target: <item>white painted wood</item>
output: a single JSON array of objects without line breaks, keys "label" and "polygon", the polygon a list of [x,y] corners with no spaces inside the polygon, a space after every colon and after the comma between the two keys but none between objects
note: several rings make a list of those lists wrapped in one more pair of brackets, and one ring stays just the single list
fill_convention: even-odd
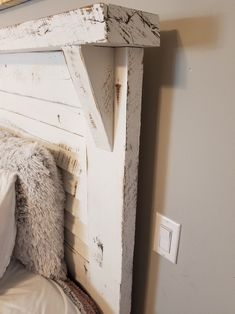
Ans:
[{"label": "white painted wood", "polygon": [[29,99],[34,98],[40,101],[48,101],[67,105],[71,107],[81,107],[77,95],[70,77],[70,74],[64,59],[64,55],[62,51],[60,52],[29,53],[3,54],[0,55],[0,90],[14,94],[28,97]]},{"label": "white painted wood", "polygon": [[99,44],[103,46],[159,46],[159,23],[157,15],[113,5],[101,4],[95,4],[83,8],[60,14],[8,27],[0,30],[0,52],[20,51],[59,50],[64,46],[72,45],[91,44]]},{"label": "white painted wood", "polygon": [[114,50],[113,48],[93,47],[92,46],[80,47],[72,46],[63,48],[67,64],[76,90],[86,118],[90,130],[97,146],[104,149],[112,150],[113,140],[113,115],[114,87],[113,74]]},{"label": "white painted wood", "polygon": [[[142,66],[142,49],[117,48],[113,53],[114,72],[114,103],[115,107],[114,132],[113,152],[99,149],[95,144],[89,131],[84,137],[50,125],[46,112],[42,113],[41,120],[32,119],[34,100],[29,107],[30,117],[11,112],[3,105],[4,109],[0,109],[0,118],[7,120],[12,124],[47,143],[48,147],[53,151],[58,165],[67,171],[66,173],[65,187],[68,192],[75,195],[75,199],[78,198],[79,214],[73,215],[73,206],[77,206],[72,197],[67,201],[65,220],[65,228],[77,237],[76,243],[80,243],[80,248],[75,249],[70,237],[67,243],[71,248],[66,250],[66,255],[70,265],[70,269],[76,279],[80,281],[101,307],[105,313],[120,313],[121,308],[124,314],[130,312],[131,274],[134,242],[135,210],[135,202],[138,148],[138,138],[140,122],[140,110]],[[25,112],[26,108],[21,101],[22,97],[15,95],[15,101],[18,112]],[[3,93],[0,93],[0,103],[4,100]],[[82,213],[87,201],[86,214]],[[17,80],[13,80],[14,84],[18,85]],[[87,189],[87,193],[83,193],[83,189]],[[53,63],[50,69],[54,71]],[[31,66],[27,69],[31,72]],[[89,216],[84,219],[85,214]],[[38,106],[43,105],[43,101]]]},{"label": "white painted wood", "polygon": [[33,120],[48,124],[61,129],[69,131],[69,132],[83,136],[85,128],[85,122],[82,110],[78,108],[71,107],[60,104],[47,101],[43,101],[33,98],[23,96],[19,96],[11,93],[5,92],[0,92],[0,109],[3,109],[9,112],[15,113],[32,119]]},{"label": "white painted wood", "polygon": [[[105,4],[97,4],[88,7],[6,28],[0,30],[0,98],[0,124],[6,125],[29,137],[36,138],[52,151],[58,166],[62,171],[67,198],[65,212],[65,250],[70,272],[75,279],[79,281],[99,305],[104,313],[130,314],[136,203],[141,102],[143,63],[143,49],[132,47],[159,46],[158,16],[152,14]],[[47,52],[57,49],[62,51]],[[46,51],[36,53],[31,51]]]},{"label": "white painted wood", "polygon": [[[115,70],[115,130],[114,145],[112,153],[97,149],[92,142],[89,136],[87,137],[88,149],[88,214],[90,247],[89,272],[89,285],[97,290],[91,293],[101,306],[105,313],[130,313],[132,265],[134,243],[136,186],[133,180],[137,181],[138,147],[131,146],[138,143],[139,138],[140,118],[141,87],[143,54],[142,49],[136,49],[116,48],[114,62]],[[129,76],[133,79],[132,72],[135,77],[133,84],[129,84]],[[112,286],[113,296],[109,295]],[[135,139],[132,138],[135,133]]]},{"label": "white painted wood", "polygon": [[81,165],[86,165],[86,145],[84,137],[75,135],[58,128],[52,126],[23,116],[15,113],[0,109],[0,116],[2,120],[2,123],[4,123],[3,119],[9,120],[12,124],[12,125],[17,127],[42,140],[44,140],[50,143],[58,145],[63,148],[75,153],[79,156],[79,164],[81,167],[81,171],[83,171],[83,168]]}]

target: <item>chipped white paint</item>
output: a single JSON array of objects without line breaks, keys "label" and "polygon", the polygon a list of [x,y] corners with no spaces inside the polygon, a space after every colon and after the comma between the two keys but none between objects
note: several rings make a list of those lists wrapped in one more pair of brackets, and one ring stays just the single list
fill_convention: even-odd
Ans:
[{"label": "chipped white paint", "polygon": [[[37,99],[43,103],[43,101],[49,101],[55,103],[59,103],[71,107],[81,107],[79,100],[70,78],[70,74],[68,69],[64,62],[64,56],[62,51],[51,53],[37,53],[35,52],[26,56],[20,53],[14,54],[2,54],[0,60],[0,73],[2,74],[0,77],[0,90],[3,91],[14,94]],[[52,81],[54,86],[56,86],[56,93],[54,88],[51,88]],[[53,63],[53,71],[50,70]],[[17,80],[17,84],[13,82]]]},{"label": "chipped white paint", "polygon": [[[95,299],[104,313],[130,313],[136,203],[142,79],[143,69],[143,49],[134,46],[159,46],[158,18],[156,15],[111,5],[97,4],[85,8],[14,26],[0,30],[0,97],[0,122],[14,129],[26,136],[36,138],[52,151],[58,166],[61,168],[67,197],[65,215],[65,243],[66,259],[71,273]],[[88,43],[92,45],[79,46]],[[62,50],[50,52],[57,49]]]},{"label": "chipped white paint", "polygon": [[101,4],[95,4],[83,8],[44,18],[27,22],[21,24],[8,27],[0,30],[0,52],[21,51],[58,50],[65,46],[72,45],[93,44],[105,46],[159,46],[159,23],[157,15],[113,5]]},{"label": "chipped white paint", "polygon": [[[53,126],[57,128],[63,129],[75,134],[80,135],[84,134],[85,120],[81,108],[77,108],[66,106],[62,104],[49,102],[50,101],[43,101],[33,98],[22,96],[17,97],[13,94],[8,92],[0,92],[0,100],[1,98],[0,108],[10,112],[30,118],[37,121],[42,121]],[[28,110],[31,106],[34,110]]]},{"label": "chipped white paint", "polygon": [[[112,5],[100,4],[96,4],[91,6],[57,15],[8,27],[0,30],[0,52],[14,51],[24,51],[58,49],[63,49],[68,65],[77,93],[82,104],[87,121],[97,146],[108,150],[112,150],[113,140],[113,119],[112,115],[113,111],[113,95],[112,80],[113,76],[112,67],[113,49],[98,48],[92,47],[79,47],[74,45],[88,43],[115,46],[154,46],[159,45],[159,35],[158,16],[148,13]],[[9,90],[3,86],[9,85],[6,78],[6,82],[0,82],[0,87],[1,85],[5,92]],[[101,65],[105,66],[104,70],[100,71]],[[93,71],[97,71],[96,75],[90,75]],[[24,86],[19,93],[24,94]],[[23,72],[20,71],[23,85]],[[3,68],[6,73],[10,72]],[[95,53],[96,58],[92,58]],[[37,79],[37,74],[33,81]],[[101,87],[99,83],[104,84]],[[60,94],[59,85],[58,90]]]},{"label": "chipped white paint", "polygon": [[[112,153],[97,149],[90,141],[90,136],[87,137],[88,144],[88,207],[92,209],[88,216],[90,245],[91,252],[88,276],[89,276],[88,287],[92,294],[96,296],[97,301],[103,306],[105,313],[129,313],[130,311],[132,272],[132,264],[134,240],[133,236],[135,229],[135,208],[136,184],[132,181],[137,179],[138,147],[131,147],[131,144],[138,144],[140,121],[140,111],[143,49],[117,48],[115,51],[114,61],[115,93],[115,121],[114,144]],[[128,221],[128,226],[124,221],[129,215],[132,216]],[[102,298],[105,294],[105,301],[113,300],[106,305]],[[132,85],[129,84],[129,77],[135,80]],[[99,286],[99,295],[96,294],[98,290],[93,292],[94,288]],[[103,251],[101,255],[101,243],[103,248]],[[112,297],[118,294],[119,298]],[[133,128],[132,132],[126,130]],[[97,213],[95,208],[100,208]],[[97,189],[97,181],[99,185],[99,189]],[[127,137],[131,135],[130,139]]]},{"label": "chipped white paint", "polygon": [[73,46],[63,48],[67,64],[80,102],[83,108],[86,119],[96,144],[100,148],[108,150],[112,150],[113,140],[113,97],[114,93],[113,68],[114,49],[112,48],[82,46],[82,47]]}]

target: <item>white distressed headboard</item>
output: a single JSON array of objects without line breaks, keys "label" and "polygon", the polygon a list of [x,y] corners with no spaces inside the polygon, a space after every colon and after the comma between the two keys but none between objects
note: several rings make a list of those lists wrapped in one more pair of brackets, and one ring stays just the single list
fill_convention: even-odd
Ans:
[{"label": "white distressed headboard", "polygon": [[65,222],[65,237],[66,257],[71,275],[84,286],[105,313],[130,313],[135,222],[140,124],[143,64],[143,47],[159,46],[158,16],[151,14],[112,5],[97,4],[61,14],[0,29],[0,122],[42,142],[52,151],[63,174],[64,184],[67,195]]}]

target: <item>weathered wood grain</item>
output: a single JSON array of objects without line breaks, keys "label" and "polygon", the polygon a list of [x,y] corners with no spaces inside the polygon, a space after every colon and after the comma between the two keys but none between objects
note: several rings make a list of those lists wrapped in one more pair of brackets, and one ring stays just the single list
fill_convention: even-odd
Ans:
[{"label": "weathered wood grain", "polygon": [[78,185],[79,181],[78,177],[75,176],[68,172],[64,170],[61,171],[62,175],[62,178],[65,191],[71,195],[72,196],[76,196],[77,189],[80,187]]},{"label": "weathered wood grain", "polygon": [[39,122],[54,126],[54,127],[62,129],[81,136],[84,136],[85,131],[85,120],[83,115],[83,111],[79,108],[70,107],[65,105],[47,101],[42,101],[34,98],[16,95],[9,92],[4,92],[0,91],[0,108],[9,112],[15,113]]},{"label": "weathered wood grain", "polygon": [[103,46],[159,46],[159,23],[157,15],[113,5],[101,4],[95,4],[90,6],[60,14],[8,27],[0,30],[0,52],[21,51],[58,50],[65,46],[71,45],[92,44],[99,44]]},{"label": "weathered wood grain", "polygon": [[47,101],[58,103],[72,107],[81,107],[77,94],[72,83],[68,69],[64,59],[64,55],[62,51],[58,52],[23,53],[3,54],[0,55],[0,90],[14,94],[24,96],[30,99],[34,98],[42,102]]},{"label": "weathered wood grain", "polygon": [[77,154],[79,157],[79,163],[81,166],[81,170],[83,169],[82,165],[86,166],[86,143],[84,137],[73,134],[59,128],[56,128],[50,125],[24,116],[16,113],[8,111],[4,109],[0,109],[0,119],[3,124],[5,119],[11,122],[12,126],[20,129],[36,137],[49,143],[55,144],[66,150],[70,150],[73,153]]},{"label": "weathered wood grain", "polygon": [[78,218],[72,215],[67,211],[65,211],[65,228],[75,235],[79,236],[79,238],[83,240],[85,244],[86,243],[89,244],[88,235],[88,230],[86,224],[85,224]]},{"label": "weathered wood grain", "polygon": [[[140,120],[140,102],[143,53],[142,49],[133,50],[126,48],[116,48],[114,55],[114,102],[115,106],[114,115],[114,143],[112,152],[101,150],[93,145],[89,133],[87,137],[88,161],[88,219],[89,241],[89,262],[88,279],[86,286],[90,293],[97,301],[105,313],[130,313],[130,308],[132,275],[130,265],[132,266],[134,240],[133,236],[135,228],[135,206],[136,184],[133,183],[133,179],[136,180],[137,172],[137,159],[138,146],[131,149],[126,147],[130,143],[137,144],[139,136]],[[128,225],[123,221],[128,217],[128,213],[133,216]],[[128,190],[130,190],[130,199],[134,198],[132,203],[125,203],[128,196]],[[130,163],[130,172],[125,170],[127,163]],[[133,135],[135,133],[136,139],[131,138],[129,143],[128,137]],[[133,85],[129,85],[129,79],[131,76],[133,80]],[[127,132],[127,128],[133,128],[133,133]],[[124,188],[133,184],[132,189]],[[130,248],[129,253],[125,246]],[[133,169],[131,164],[133,156]],[[127,234],[127,228],[129,228],[129,234]],[[125,299],[124,294],[127,295]],[[136,82],[136,88],[134,88]]]},{"label": "weathered wood grain", "polygon": [[73,248],[72,249],[70,245],[65,245],[65,256],[67,263],[70,275],[78,281],[81,285],[85,287],[87,286],[88,278],[87,274],[89,270],[89,262],[83,257],[79,254],[75,252]]},{"label": "weathered wood grain", "polygon": [[[135,224],[135,204],[138,148],[138,144],[141,84],[142,68],[142,49],[116,48],[113,53],[114,117],[113,125],[114,131],[113,152],[100,150],[94,143],[90,133],[84,133],[85,137],[51,125],[52,120],[46,111],[39,112],[43,105],[44,101],[35,102],[35,99],[28,103],[27,109],[21,100],[23,96],[15,95],[15,102],[9,102],[11,107],[19,113],[9,111],[5,103],[4,92],[0,93],[0,105],[2,100],[4,104],[0,112],[0,119],[8,120],[19,128],[38,138],[50,148],[54,155],[58,165],[64,170],[65,187],[70,196],[67,201],[65,215],[65,229],[76,237],[77,249],[73,244],[73,236],[67,237],[66,254],[70,270],[76,279],[79,280],[100,305],[104,312],[111,313],[129,313],[130,307],[131,281],[131,272],[134,241],[133,237]],[[52,105],[51,114],[58,108],[58,103]],[[78,215],[74,215],[75,208],[79,208]],[[67,105],[59,104],[62,111]],[[15,85],[19,86],[17,80],[13,80]],[[33,71],[30,65],[27,71]],[[72,117],[71,123],[77,123]],[[53,64],[50,71],[54,71]],[[36,118],[40,114],[40,120]],[[29,113],[26,112],[28,107]]]},{"label": "weathered wood grain", "polygon": [[75,197],[69,193],[67,193],[66,196],[66,207],[65,205],[66,210],[70,212],[70,214],[76,217],[80,217],[81,213],[80,214],[80,209],[79,200]]},{"label": "weathered wood grain", "polygon": [[89,261],[89,245],[79,238],[79,233],[76,235],[66,228],[65,229],[65,242],[71,249],[76,254],[78,254],[88,261]]},{"label": "weathered wood grain", "polygon": [[57,166],[63,170],[67,171],[73,175],[76,176],[82,173],[82,167],[80,164],[79,158],[79,154],[73,153],[70,149],[60,145],[51,144],[47,142],[43,141],[37,140],[39,142],[50,150],[53,155],[56,162]]},{"label": "weathered wood grain", "polygon": [[123,198],[122,227],[122,277],[120,289],[120,313],[130,313],[131,309],[131,303],[130,305],[132,285],[133,260],[135,236],[135,225],[136,213],[137,191],[138,175],[139,153],[139,141],[141,121],[141,109],[143,66],[143,49],[133,48],[127,50],[127,66],[128,70],[127,79],[128,88],[126,114],[126,144],[123,187],[124,185]]},{"label": "weathered wood grain", "polygon": [[158,16],[153,14],[106,4],[97,4],[88,7],[6,28],[0,30],[0,124],[10,120],[10,127],[16,128],[31,137],[35,137],[51,150],[58,165],[62,170],[67,197],[65,212],[65,251],[70,272],[74,278],[80,282],[94,298],[104,313],[130,313],[136,202],[142,82],[143,66],[143,49],[130,47],[159,46]]},{"label": "weathered wood grain", "polygon": [[70,73],[87,121],[87,123],[92,134],[95,142],[98,147],[108,150],[112,150],[113,142],[113,121],[114,89],[113,72],[114,48],[94,47],[83,46],[83,47],[72,46],[63,48],[66,60]]}]

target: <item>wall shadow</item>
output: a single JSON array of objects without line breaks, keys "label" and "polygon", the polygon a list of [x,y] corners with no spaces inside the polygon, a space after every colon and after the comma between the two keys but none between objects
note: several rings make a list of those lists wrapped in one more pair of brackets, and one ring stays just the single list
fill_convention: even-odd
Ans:
[{"label": "wall shadow", "polygon": [[[191,69],[186,60],[185,49],[214,49],[219,46],[220,24],[220,16],[206,16],[204,17],[195,17],[176,20],[165,21],[161,23],[161,47],[146,49],[144,61],[144,74],[142,108],[142,119],[140,145],[140,155],[136,229],[133,274],[132,314],[145,314],[147,294],[151,304],[148,304],[148,314],[154,314],[154,301],[156,297],[156,289],[159,267],[158,265],[159,261],[157,254],[152,254],[152,243],[151,238],[154,225],[153,221],[155,216],[156,208],[154,208],[156,200],[156,193],[154,189],[158,189],[158,210],[162,210],[164,206],[166,181],[168,169],[167,158],[170,144],[171,122],[173,105],[174,89],[176,88],[187,89],[187,77]],[[154,264],[153,270],[151,267],[151,282],[147,283],[151,257]],[[163,99],[161,93],[163,88],[168,90]],[[160,160],[161,167],[157,167],[157,160]],[[156,182],[156,171],[158,174],[158,182]]]},{"label": "wall shadow", "polygon": [[173,29],[177,30],[178,36],[178,43],[179,47],[198,49],[206,48],[207,49],[213,49],[219,46],[219,42],[220,36],[220,32],[222,29],[222,15],[213,15],[211,16],[190,17],[186,18],[166,21],[161,22],[161,29],[164,29],[164,31],[168,31]]},{"label": "wall shadow", "polygon": [[[144,313],[144,303],[146,298],[147,284],[147,278],[149,263],[149,255],[151,251],[150,244],[151,233],[150,231],[153,213],[154,178],[156,162],[156,150],[158,129],[160,90],[161,85],[172,85],[174,80],[175,63],[177,44],[177,31],[168,31],[166,32],[161,32],[161,48],[151,48],[145,50],[144,65],[144,73],[143,90],[141,127],[140,150],[139,178],[138,189],[137,213],[136,220],[136,232],[134,258],[133,279],[132,306],[132,313],[140,314]],[[169,119],[166,124],[170,124]],[[165,129],[170,129],[167,125]]]}]

